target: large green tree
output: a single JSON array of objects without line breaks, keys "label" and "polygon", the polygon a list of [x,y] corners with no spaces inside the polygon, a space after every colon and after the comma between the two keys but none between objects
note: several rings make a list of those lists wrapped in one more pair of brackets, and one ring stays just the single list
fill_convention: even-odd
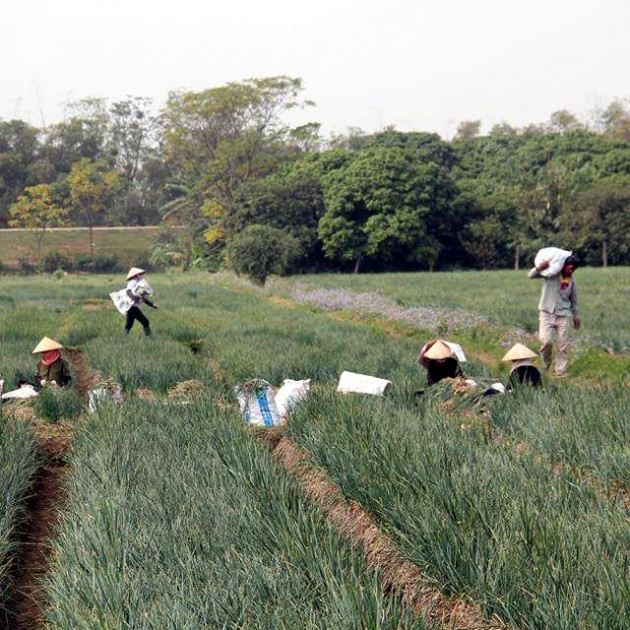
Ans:
[{"label": "large green tree", "polygon": [[411,153],[399,148],[380,148],[359,152],[354,159],[341,168],[333,170],[323,179],[326,211],[320,221],[318,230],[324,251],[329,258],[354,263],[354,272],[358,272],[364,259],[392,260],[397,255],[424,268],[433,268],[440,254],[441,244],[429,226],[432,215],[451,215],[454,189],[446,171],[436,164],[418,162]]}]

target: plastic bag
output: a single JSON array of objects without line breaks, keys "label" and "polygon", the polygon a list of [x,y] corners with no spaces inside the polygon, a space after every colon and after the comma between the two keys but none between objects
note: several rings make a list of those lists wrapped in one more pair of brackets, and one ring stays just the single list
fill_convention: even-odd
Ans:
[{"label": "plastic bag", "polygon": [[235,391],[244,420],[246,424],[262,426],[275,426],[281,424],[281,418],[276,405],[274,392],[270,384],[266,381],[259,379],[246,383],[240,387],[236,386]]},{"label": "plastic bag", "polygon": [[285,379],[282,385],[275,395],[275,400],[278,411],[281,417],[285,417],[288,413],[294,409],[296,405],[307,397],[310,387],[310,379],[300,380]]},{"label": "plastic bag", "polygon": [[105,388],[97,388],[93,389],[88,392],[88,400],[89,398],[88,407],[90,413],[94,413],[101,404],[109,402],[118,403],[122,402],[122,392],[120,387],[113,390]]},{"label": "plastic bag", "polygon": [[17,389],[6,393],[2,395],[2,400],[15,399],[26,399],[39,396],[37,392],[30,384],[25,384],[27,385],[23,385]]},{"label": "plastic bag", "polygon": [[534,263],[536,267],[548,260],[550,264],[548,268],[540,272],[541,276],[548,278],[558,275],[561,271],[567,258],[572,255],[572,251],[563,250],[555,247],[547,247],[547,248],[540,249],[536,255]]},{"label": "plastic bag", "polygon": [[110,297],[119,313],[125,315],[134,304],[133,299],[128,296],[125,289],[115,292],[110,293]]},{"label": "plastic bag", "polygon": [[337,391],[343,393],[358,393],[381,396],[391,381],[371,376],[345,371],[341,375],[338,386]]}]

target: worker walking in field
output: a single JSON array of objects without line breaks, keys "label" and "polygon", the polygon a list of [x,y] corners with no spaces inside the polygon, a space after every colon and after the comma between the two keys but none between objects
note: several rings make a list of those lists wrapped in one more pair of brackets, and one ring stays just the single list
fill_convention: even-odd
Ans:
[{"label": "worker walking in field", "polygon": [[537,356],[534,352],[524,345],[520,343],[516,343],[503,357],[502,361],[512,363],[512,367],[506,390],[509,391],[524,385],[535,387],[540,387],[542,383],[540,371],[531,363]]},{"label": "worker walking in field", "polygon": [[33,351],[33,355],[40,354],[43,356],[37,364],[36,373],[36,386],[56,385],[62,387],[66,385],[71,381],[71,377],[69,369],[66,363],[61,356],[62,345],[50,338],[44,337],[39,343]]},{"label": "worker walking in field", "polygon": [[567,251],[570,255],[565,258],[558,272],[554,274],[546,273],[553,261],[549,259],[543,260],[535,267],[531,269],[528,275],[530,279],[543,278],[543,283],[539,305],[539,337],[541,345],[540,352],[547,371],[551,366],[554,340],[556,344],[555,376],[560,377],[565,377],[567,372],[567,352],[570,322],[571,318],[576,331],[580,328],[581,322],[579,317],[577,288],[573,275],[578,266],[578,259]]},{"label": "worker walking in field", "polygon": [[149,320],[144,314],[139,307],[142,302],[153,308],[159,308],[149,299],[153,294],[153,290],[144,278],[145,270],[136,267],[132,267],[127,274],[127,279],[128,283],[125,292],[126,296],[132,303],[126,312],[126,323],[124,329],[124,334],[128,335],[136,320],[143,326],[145,335],[150,337],[152,333]]}]

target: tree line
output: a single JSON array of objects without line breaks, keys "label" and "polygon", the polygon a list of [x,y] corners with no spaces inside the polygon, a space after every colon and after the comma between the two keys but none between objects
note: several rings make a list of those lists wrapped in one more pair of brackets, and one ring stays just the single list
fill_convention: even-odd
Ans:
[{"label": "tree line", "polygon": [[630,264],[630,101],[617,99],[587,124],[566,110],[555,112],[548,123],[517,128],[503,122],[482,136],[480,121],[463,121],[451,142],[429,132],[402,132],[390,127],[369,135],[358,129],[324,139],[316,122],[294,127],[285,122],[287,110],[313,105],[302,99],[302,80],[281,76],[243,81],[201,91],[173,91],[161,111],[155,112],[149,99],[133,97],[108,105],[105,99],[88,98],[70,105],[63,121],[37,129],[21,120],[0,121],[0,226],[32,229],[38,252],[48,227],[67,225],[184,225],[186,236],[166,230],[152,252],[156,263],[213,269],[228,265],[262,283],[267,274],[337,269],[358,271],[517,267],[528,263],[538,247],[554,244],[576,250],[588,265]]}]

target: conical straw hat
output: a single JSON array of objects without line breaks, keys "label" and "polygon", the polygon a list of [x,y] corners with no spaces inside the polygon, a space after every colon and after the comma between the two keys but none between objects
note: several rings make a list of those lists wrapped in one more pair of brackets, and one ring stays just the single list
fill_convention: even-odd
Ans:
[{"label": "conical straw hat", "polygon": [[32,354],[36,354],[41,353],[48,351],[61,349],[64,347],[57,342],[47,337],[43,337],[42,339],[33,351]]},{"label": "conical straw hat", "polygon": [[424,357],[430,359],[444,359],[452,356],[453,352],[451,348],[441,340],[437,340],[431,347],[428,351],[425,352]]},{"label": "conical straw hat", "polygon": [[146,271],[142,269],[134,267],[132,267],[129,271],[126,279],[129,280],[135,276],[141,274],[146,273]]},{"label": "conical straw hat", "polygon": [[531,358],[535,358],[538,356],[534,352],[524,345],[520,343],[516,343],[505,355],[501,361],[511,361],[527,359]]}]

